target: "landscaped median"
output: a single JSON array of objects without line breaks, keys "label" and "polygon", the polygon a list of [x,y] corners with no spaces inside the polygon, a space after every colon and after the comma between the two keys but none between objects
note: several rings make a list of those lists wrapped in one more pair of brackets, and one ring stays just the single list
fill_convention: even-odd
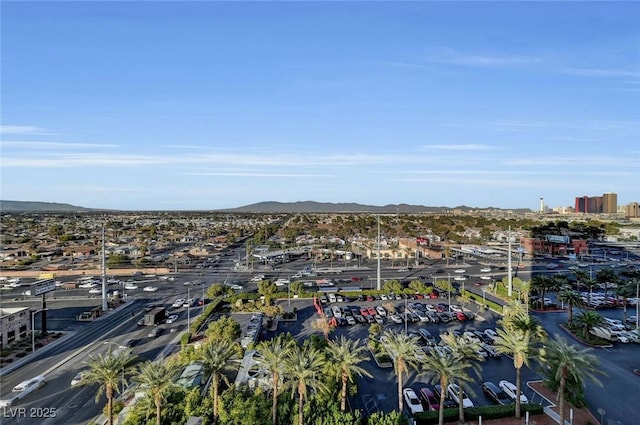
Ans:
[{"label": "landscaped median", "polygon": [[[473,407],[464,409],[466,420],[477,420],[480,416],[484,420],[497,419],[515,416],[515,403],[508,405],[496,405]],[[438,419],[439,411],[429,411],[415,414],[414,417],[417,425],[425,425],[438,424],[439,418]],[[530,403],[520,405],[523,417],[527,411],[531,415],[540,415],[544,414],[543,408],[540,404]],[[449,408],[444,410],[444,422],[457,422],[459,418],[459,408]]]}]

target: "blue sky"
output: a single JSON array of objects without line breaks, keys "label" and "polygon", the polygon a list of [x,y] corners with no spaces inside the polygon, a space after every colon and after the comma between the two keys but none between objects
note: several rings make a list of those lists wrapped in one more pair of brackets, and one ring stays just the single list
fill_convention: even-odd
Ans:
[{"label": "blue sky", "polygon": [[640,201],[640,2],[385,2],[1,2],[1,199],[62,202],[88,207],[133,210],[190,210],[230,208],[263,201],[356,202],[375,205],[395,203],[537,209],[542,196],[549,207],[572,205],[576,196],[617,192],[619,204]]}]

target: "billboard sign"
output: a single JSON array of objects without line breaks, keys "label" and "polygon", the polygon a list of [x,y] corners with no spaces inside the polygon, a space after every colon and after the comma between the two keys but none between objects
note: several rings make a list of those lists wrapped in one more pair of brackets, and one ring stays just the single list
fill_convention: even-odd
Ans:
[{"label": "billboard sign", "polygon": [[560,244],[569,244],[570,240],[569,236],[557,235],[546,235],[546,241],[551,243]]},{"label": "billboard sign", "polygon": [[36,282],[31,285],[31,292],[30,290],[31,295],[36,296],[49,292],[56,290],[55,283],[53,279],[47,279],[41,280]]}]

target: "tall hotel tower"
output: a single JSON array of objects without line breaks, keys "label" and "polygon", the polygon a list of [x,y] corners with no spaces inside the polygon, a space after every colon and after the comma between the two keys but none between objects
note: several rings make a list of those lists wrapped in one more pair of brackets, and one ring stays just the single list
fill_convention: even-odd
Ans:
[{"label": "tall hotel tower", "polygon": [[616,193],[612,193],[608,192],[610,193],[604,193],[603,196],[603,213],[608,214],[613,214],[617,213],[617,195]]}]

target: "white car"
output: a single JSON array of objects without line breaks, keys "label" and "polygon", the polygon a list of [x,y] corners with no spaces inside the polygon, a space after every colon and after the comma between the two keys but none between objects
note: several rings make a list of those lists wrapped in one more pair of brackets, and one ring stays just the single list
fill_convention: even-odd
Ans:
[{"label": "white car", "polygon": [[461,404],[459,398],[459,393],[460,389],[457,384],[449,384],[447,388],[447,392],[450,398],[455,401],[458,405],[462,404],[463,408],[474,407],[474,403],[470,400],[465,392],[463,392],[463,399]]},{"label": "white car", "polygon": [[22,382],[15,386],[12,391],[12,397],[6,399],[0,400],[0,407],[3,408],[9,407],[15,402],[21,399],[30,393],[42,387],[46,384],[46,380],[44,376],[38,376],[31,379]]},{"label": "white car", "polygon": [[179,298],[181,299],[177,299],[172,305],[172,307],[177,308],[178,308],[182,307],[185,302],[185,299]]},{"label": "white car", "polygon": [[138,286],[133,284],[125,284],[124,287],[126,290],[133,290],[138,289]]},{"label": "white car", "polygon": [[376,306],[376,310],[379,315],[384,317],[387,316],[387,312],[385,308],[382,306]]},{"label": "white car", "polygon": [[75,375],[73,379],[71,381],[70,385],[73,387],[81,383],[85,372],[79,372],[79,373]]},{"label": "white car", "polygon": [[88,291],[90,295],[91,294],[100,294],[102,293],[102,289],[100,288],[93,288]]},{"label": "white car", "polygon": [[410,411],[412,415],[423,412],[424,410],[422,405],[414,390],[410,388],[404,388],[403,391],[404,399],[407,407]]},{"label": "white car", "polygon": [[463,276],[456,276],[454,279],[454,280],[459,281],[464,281],[467,279]]},{"label": "white car", "polygon": [[480,276],[480,279],[485,280],[491,280],[491,276]]},{"label": "white car", "polygon": [[[501,380],[498,385],[511,399],[515,401],[516,397],[516,386],[512,383],[509,381],[505,380]],[[528,403],[528,399],[525,395],[521,393],[520,396],[520,402],[523,403]]]},{"label": "white car", "polygon": [[98,285],[94,282],[85,282],[87,283],[83,283],[79,285],[78,284],[78,288],[86,289],[90,289],[93,288]]},{"label": "white car", "polygon": [[484,267],[486,268],[482,268],[481,267],[480,272],[486,273],[491,272],[491,268],[489,267]]},{"label": "white car", "polygon": [[171,315],[166,319],[166,323],[169,324],[173,323],[177,320],[179,316],[176,314],[172,315]]},{"label": "white car", "polygon": [[391,314],[389,317],[390,320],[397,324],[402,324],[403,322],[402,318],[399,315],[395,314]]},{"label": "white car", "polygon": [[159,289],[156,287],[152,286],[148,286],[143,289],[144,292],[155,292]]},{"label": "white car", "polygon": [[454,273],[458,273],[459,274],[464,273],[467,271],[464,269],[458,269],[454,270]]}]

